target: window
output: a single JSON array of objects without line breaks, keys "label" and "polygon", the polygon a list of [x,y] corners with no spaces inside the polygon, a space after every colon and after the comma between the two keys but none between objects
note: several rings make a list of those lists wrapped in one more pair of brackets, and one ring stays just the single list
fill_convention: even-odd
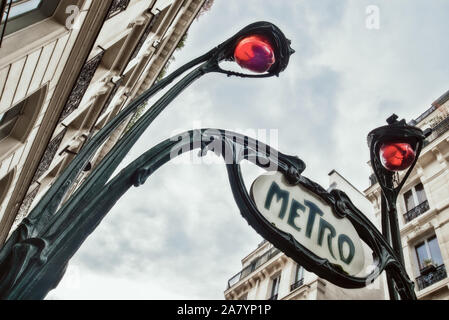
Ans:
[{"label": "window", "polygon": [[303,279],[303,275],[304,271],[303,267],[299,265],[297,265],[295,276],[295,282],[299,281]]},{"label": "window", "polygon": [[416,279],[417,287],[419,291],[434,284],[448,277],[446,270],[441,254],[436,236],[434,235],[415,246],[416,257],[418,262],[419,274],[420,274]]},{"label": "window", "polygon": [[280,280],[281,276],[279,275],[272,279],[271,294],[269,300],[276,300],[278,299],[278,295]]},{"label": "window", "polygon": [[[6,6],[5,11],[8,15],[8,19],[12,19],[16,18],[21,15],[34,10],[38,8],[41,4],[43,0],[30,0],[26,1],[20,0],[7,0],[6,2]],[[6,19],[6,14],[2,19],[3,24]]]},{"label": "window", "polygon": [[406,210],[409,211],[415,207],[413,196],[412,190],[408,190],[404,195],[404,197],[406,208]]},{"label": "window", "polygon": [[422,214],[428,210],[429,210],[429,206],[423,184],[419,182],[416,186],[404,193],[404,200],[406,211],[404,218],[407,223]]},{"label": "window", "polygon": [[13,129],[18,119],[23,113],[24,106],[24,102],[21,102],[15,106],[4,113],[0,115],[0,141],[9,136]]},{"label": "window", "polygon": [[13,33],[49,17],[53,16],[60,1],[61,0],[1,0],[0,5],[3,10],[2,11],[1,25],[0,30],[2,37]]},{"label": "window", "polygon": [[424,184],[420,183],[419,184],[405,193],[404,194],[404,198],[407,212],[413,209],[415,209],[414,208],[427,200],[423,185]]},{"label": "window", "polygon": [[292,291],[299,287],[303,285],[304,279],[304,268],[301,266],[297,264],[295,271],[295,275],[293,284],[291,286],[291,291]]},{"label": "window", "polygon": [[22,101],[18,103],[9,109],[0,111],[0,161],[6,158],[24,143],[25,143],[33,127],[43,104],[47,90],[47,86],[46,85]]},{"label": "window", "polygon": [[415,249],[419,267],[420,270],[424,269],[429,263],[433,263],[435,266],[439,266],[443,264],[443,260],[441,254],[436,236],[432,236],[416,246]]}]

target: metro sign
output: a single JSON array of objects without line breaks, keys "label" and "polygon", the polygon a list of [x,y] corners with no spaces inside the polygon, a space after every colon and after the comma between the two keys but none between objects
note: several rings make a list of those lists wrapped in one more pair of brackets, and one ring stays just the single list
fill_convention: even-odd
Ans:
[{"label": "metro sign", "polygon": [[324,258],[337,265],[345,272],[350,275],[355,275],[361,272],[365,266],[365,258],[361,240],[356,230],[349,220],[338,216],[333,212],[332,208],[316,195],[300,185],[290,185],[281,172],[260,175],[254,182],[251,188],[251,196],[260,212],[267,221],[281,231],[290,234],[296,241],[321,258]]}]

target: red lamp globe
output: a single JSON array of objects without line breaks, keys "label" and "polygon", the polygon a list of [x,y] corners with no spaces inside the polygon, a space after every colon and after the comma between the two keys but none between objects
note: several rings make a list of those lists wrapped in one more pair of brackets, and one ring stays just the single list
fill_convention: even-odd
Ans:
[{"label": "red lamp globe", "polygon": [[275,56],[273,48],[269,40],[265,37],[261,35],[254,35],[243,38],[239,41],[236,46],[234,52],[234,56],[235,60],[241,67],[252,71],[258,73],[263,73],[269,70],[271,66],[275,63]]},{"label": "red lamp globe", "polygon": [[380,159],[383,165],[387,170],[392,171],[401,171],[406,169],[410,167],[415,160],[416,154],[412,147],[409,143],[384,143],[380,148]]}]

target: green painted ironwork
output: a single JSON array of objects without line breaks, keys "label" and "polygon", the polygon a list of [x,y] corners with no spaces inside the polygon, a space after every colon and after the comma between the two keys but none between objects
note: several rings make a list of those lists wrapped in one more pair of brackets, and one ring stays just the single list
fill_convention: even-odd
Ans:
[{"label": "green painted ironwork", "polygon": [[[222,73],[228,76],[235,76],[251,78],[260,78],[277,76],[287,67],[290,55],[294,52],[290,47],[290,42],[276,25],[266,22],[257,22],[247,26],[232,37],[203,55],[187,63],[151,87],[134,100],[94,136],[86,144],[30,213],[10,236],[0,251],[0,299],[41,299],[58,284],[64,273],[67,263],[86,238],[96,227],[107,212],[102,208],[98,214],[90,213],[86,216],[79,213],[94,202],[94,196],[105,187],[106,183],[120,163],[138,139],[160,113],[188,86],[203,75],[213,72]],[[240,73],[222,69],[219,65],[220,60],[233,60],[233,51],[238,39],[253,34],[262,34],[269,38],[275,50],[276,62],[266,73],[257,75]],[[59,208],[62,200],[80,172],[84,169],[98,149],[114,130],[152,96],[170,84],[177,78],[193,68],[195,68],[171,87],[126,133],[103,159],[77,191]]]},{"label": "green painted ironwork", "polygon": [[[239,134],[216,129],[205,129],[187,132],[180,136],[168,139],[153,147],[111,178],[118,166],[138,139],[164,109],[189,85],[204,75],[213,72],[249,78],[275,77],[287,67],[290,55],[294,52],[290,47],[290,42],[276,26],[267,22],[256,22],[246,27],[229,39],[205,54],[189,62],[158,82],[134,100],[89,140],[40,201],[9,238],[0,251],[0,299],[41,299],[60,282],[68,262],[85,240],[95,229],[121,196],[133,186],[140,186],[160,167],[178,155],[200,147],[202,156],[211,150],[224,157],[232,193],[242,215],[255,230],[277,248],[309,270],[339,286],[346,288],[362,288],[372,282],[385,270],[399,290],[402,299],[416,299],[413,289],[413,285],[404,268],[395,233],[395,226],[383,222],[395,240],[391,247],[389,232],[382,235],[367,217],[355,207],[345,193],[336,189],[328,192],[316,183],[301,174],[305,169],[305,163],[297,157],[285,155],[258,141]],[[276,170],[282,173],[291,185],[300,185],[312,192],[333,208],[333,212],[339,216],[348,218],[354,226],[362,240],[373,250],[375,269],[365,277],[350,276],[337,265],[319,257],[296,241],[291,235],[281,231],[266,220],[258,210],[245,185],[241,174],[240,163],[243,159],[268,170]],[[256,75],[223,70],[219,65],[220,60],[233,60],[233,50],[241,38],[252,34],[262,34],[271,40],[277,60],[267,73]],[[96,167],[74,194],[61,206],[61,202],[81,171],[85,168],[97,150],[113,131],[151,97],[186,72],[184,77],[173,85],[122,137]],[[391,130],[376,129],[375,134],[370,136],[370,145],[374,151],[379,137],[389,136]],[[408,128],[403,132],[407,138],[412,132],[418,141],[418,155],[422,142],[423,134],[413,129]],[[382,197],[392,209],[394,196]],[[381,184],[385,182],[385,173],[375,173]],[[392,221],[395,217],[391,214],[385,216]],[[218,150],[214,141],[220,142]],[[175,147],[180,152],[172,154]],[[403,130],[397,126],[393,131]]]}]

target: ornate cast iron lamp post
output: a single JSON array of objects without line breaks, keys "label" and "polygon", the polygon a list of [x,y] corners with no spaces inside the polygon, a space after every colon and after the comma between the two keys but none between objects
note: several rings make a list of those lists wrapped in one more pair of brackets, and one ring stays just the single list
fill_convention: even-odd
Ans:
[{"label": "ornate cast iron lamp post", "polygon": [[[398,121],[398,116],[392,115],[387,121],[388,125],[377,128],[370,132],[368,136],[368,145],[370,149],[370,157],[373,170],[381,189],[381,221],[383,237],[391,244],[397,257],[396,264],[400,264],[404,269],[404,260],[402,248],[396,204],[399,193],[405,182],[414,168],[422,149],[424,139],[431,134],[431,129],[428,129],[424,132],[417,128],[407,124],[405,120]],[[416,299],[413,282],[409,281],[398,281],[398,273],[390,268],[386,268],[387,282],[390,299],[398,300],[398,292],[401,298],[411,295]],[[407,170],[403,176],[402,180],[399,182],[399,172]]]}]

